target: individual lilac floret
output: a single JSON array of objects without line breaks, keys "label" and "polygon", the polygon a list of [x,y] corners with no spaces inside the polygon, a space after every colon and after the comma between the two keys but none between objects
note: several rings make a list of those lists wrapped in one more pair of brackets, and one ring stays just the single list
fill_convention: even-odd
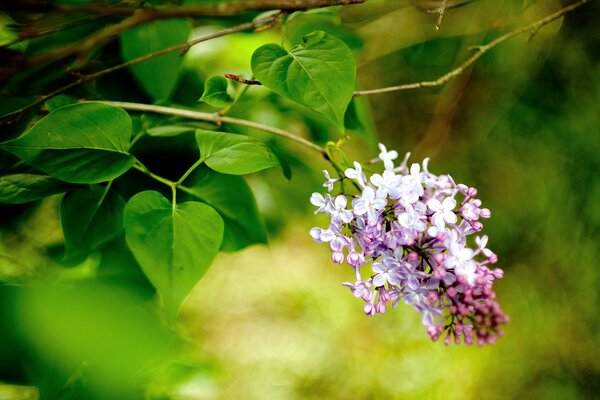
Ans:
[{"label": "individual lilac floret", "polygon": [[398,305],[401,299],[422,314],[422,320],[430,337],[435,341],[444,335],[443,344],[460,343],[484,345],[494,343],[503,333],[499,327],[509,321],[496,301],[492,286],[494,281],[503,277],[502,269],[489,269],[499,259],[487,246],[489,238],[485,235],[476,237],[472,246],[468,242],[468,236],[483,230],[482,219],[491,218],[491,213],[476,196],[478,190],[463,184],[456,184],[449,175],[432,175],[428,169],[428,158],[421,165],[414,163],[408,168],[408,153],[398,166],[393,165],[399,154],[379,144],[379,157],[372,161],[384,163],[383,171],[366,176],[360,163],[356,162],[338,179],[332,179],[328,171],[323,172],[326,180],[323,186],[331,193],[338,181],[353,180],[360,193],[334,195],[314,193],[309,201],[318,208],[315,213],[325,213],[331,222],[327,228],[311,228],[310,235],[317,243],[328,243],[335,263],[350,265],[357,277],[354,283],[344,283],[356,297],[364,301],[363,311],[368,315],[381,314]]}]

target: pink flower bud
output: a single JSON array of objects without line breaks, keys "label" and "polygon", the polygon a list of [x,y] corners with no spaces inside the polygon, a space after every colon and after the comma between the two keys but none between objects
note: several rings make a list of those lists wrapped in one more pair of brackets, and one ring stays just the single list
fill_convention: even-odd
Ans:
[{"label": "pink flower bud", "polygon": [[444,345],[449,346],[451,344],[451,340],[450,333],[448,333],[445,337],[443,341]]},{"label": "pink flower bud", "polygon": [[437,253],[433,253],[432,257],[438,265],[442,265],[445,261],[447,257],[446,253],[442,253],[441,252]]},{"label": "pink flower bud", "polygon": [[486,219],[491,217],[491,212],[490,210],[486,208],[483,208],[479,210],[479,214],[481,218],[486,218]]},{"label": "pink flower bud", "polygon": [[391,296],[387,290],[383,287],[379,289],[379,295],[380,301],[382,301],[386,303],[390,301],[391,300]]},{"label": "pink flower bud", "polygon": [[410,251],[407,256],[407,260],[410,262],[417,261],[419,258],[419,253],[415,251]]},{"label": "pink flower bud", "polygon": [[332,258],[333,262],[341,264],[344,262],[344,255],[341,251],[337,251],[332,253]]},{"label": "pink flower bud", "polygon": [[378,313],[382,314],[385,313],[386,309],[386,305],[385,303],[380,301],[375,306],[375,312]]},{"label": "pink flower bud", "polygon": [[477,221],[473,221],[471,224],[472,227],[475,232],[480,232],[483,228],[483,224],[481,222]]},{"label": "pink flower bud", "polygon": [[363,308],[364,313],[368,316],[373,316],[376,312],[375,308],[372,303],[366,303]]},{"label": "pink flower bud", "polygon": [[432,291],[434,292],[430,292],[427,297],[428,301],[432,304],[438,301],[439,297],[439,296],[438,292]]}]

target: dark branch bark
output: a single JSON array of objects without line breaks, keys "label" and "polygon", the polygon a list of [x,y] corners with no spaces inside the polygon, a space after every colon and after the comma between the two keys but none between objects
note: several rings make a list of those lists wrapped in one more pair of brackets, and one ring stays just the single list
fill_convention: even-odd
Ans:
[{"label": "dark branch bark", "polygon": [[346,5],[362,3],[367,0],[249,0],[239,1],[193,6],[142,8],[98,6],[71,6],[51,4],[40,2],[21,2],[2,4],[0,10],[14,10],[44,12],[73,13],[83,13],[107,16],[121,16],[125,18],[119,22],[99,31],[80,41],[34,57],[13,60],[13,65],[2,72],[0,79],[31,68],[60,60],[72,56],[82,56],[87,54],[93,49],[105,43],[125,31],[145,23],[165,19],[208,16],[226,16],[239,14],[252,11],[279,10],[288,12],[340,5]]}]

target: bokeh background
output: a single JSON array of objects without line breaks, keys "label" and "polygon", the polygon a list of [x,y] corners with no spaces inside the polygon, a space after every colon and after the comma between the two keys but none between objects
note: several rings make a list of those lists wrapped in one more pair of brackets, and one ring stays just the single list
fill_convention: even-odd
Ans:
[{"label": "bokeh background", "polygon": [[[430,170],[478,188],[479,197],[494,214],[484,227],[506,277],[494,285],[500,302],[511,319],[498,343],[484,348],[433,344],[421,326],[419,314],[403,304],[383,315],[364,317],[361,304],[340,283],[352,279],[351,269],[331,263],[327,247],[312,243],[307,230],[327,223],[313,214],[308,200],[312,191],[321,191],[321,170],[329,166],[309,151],[288,143],[278,143],[291,160],[294,177],[288,182],[277,172],[254,176],[249,180],[270,231],[270,244],[219,256],[185,304],[175,335],[136,306],[138,299],[153,302],[135,275],[115,282],[110,265],[130,262],[125,248],[58,273],[47,261],[49,248],[62,241],[54,198],[1,222],[0,269],[4,280],[12,284],[24,276],[39,284],[25,290],[9,284],[2,287],[1,374],[0,398],[37,398],[38,392],[25,384],[54,393],[54,398],[137,398],[129,388],[135,374],[142,366],[152,377],[144,393],[147,398],[198,399],[600,399],[600,58],[599,1],[595,1],[540,30],[535,36],[523,35],[504,43],[483,56],[477,64],[443,87],[381,94],[359,99],[363,122],[344,147],[352,159],[365,161],[377,155],[374,144],[380,141],[402,153],[411,152],[413,162],[431,156]],[[366,4],[344,8],[338,16],[325,13],[306,14],[289,23],[284,34],[290,44],[314,29],[324,29],[344,39],[357,55],[359,88],[372,88],[437,78],[467,59],[470,46],[485,43],[507,31],[541,18],[569,3],[558,1],[479,0],[448,11],[439,32],[434,29],[436,16],[424,13],[437,2],[369,0]],[[248,74],[251,52],[263,43],[280,42],[282,32],[273,30],[257,34],[237,34],[196,46],[185,55],[186,71],[175,101],[195,106],[199,94],[186,89],[214,74],[226,72]],[[232,114],[291,130],[320,142],[340,137],[322,120],[254,86]],[[42,283],[88,276],[92,272],[106,278],[110,288],[84,283],[74,288],[48,288]],[[95,378],[87,376],[82,354],[100,365]],[[196,30],[195,35],[219,28],[215,21]],[[128,77],[116,75],[110,82]]]}]

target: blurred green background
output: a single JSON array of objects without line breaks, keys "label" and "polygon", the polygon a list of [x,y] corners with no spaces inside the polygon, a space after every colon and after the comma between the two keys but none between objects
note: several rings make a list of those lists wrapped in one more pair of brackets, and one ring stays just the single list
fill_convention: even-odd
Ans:
[{"label": "blurred green background", "polygon": [[[444,345],[430,342],[416,312],[402,304],[395,310],[375,317],[364,317],[361,304],[340,283],[353,278],[350,268],[332,264],[326,247],[312,242],[307,230],[327,222],[313,215],[308,199],[313,191],[320,191],[321,170],[329,166],[322,160],[290,143],[278,143],[291,160],[294,177],[287,183],[277,171],[253,176],[250,182],[271,232],[270,246],[255,246],[238,253],[221,254],[186,302],[176,331],[166,329],[144,308],[154,301],[132,267],[123,278],[132,257],[122,248],[64,270],[53,263],[48,250],[62,241],[55,197],[24,210],[4,209],[0,236],[0,271],[7,284],[1,288],[0,371],[0,399],[37,398],[36,385],[44,398],[141,398],[135,382],[144,382],[144,397],[170,399],[583,399],[600,398],[600,142],[600,2],[594,1],[539,31],[534,37],[523,35],[502,44],[481,58],[477,64],[444,87],[375,95],[360,100],[362,112],[372,111],[372,122],[367,117],[344,148],[354,160],[365,161],[375,156],[373,131],[387,147],[411,153],[413,162],[431,156],[430,171],[479,188],[479,197],[494,214],[484,227],[506,277],[495,285],[499,301],[511,319],[497,345],[484,348]],[[492,40],[500,34],[546,16],[569,2],[481,0],[448,11],[439,32],[434,29],[436,17],[425,12],[435,1],[369,0],[366,4],[344,8],[339,18],[324,13],[303,15],[288,23],[285,34],[289,43],[316,29],[325,29],[344,39],[357,55],[359,88],[372,88],[437,78],[462,62],[469,54],[468,47]],[[249,74],[249,56],[261,43],[281,41],[281,31],[273,30],[258,34],[241,33],[191,48],[184,61],[186,68],[176,102],[194,104],[202,90],[188,88],[220,72]],[[320,141],[339,137],[325,122],[261,88],[251,88],[233,115],[285,128]],[[81,279],[79,285],[65,284],[92,275],[100,275],[102,284]],[[218,21],[196,29],[195,34],[217,29]],[[112,264],[120,265],[120,279],[112,279]],[[109,83],[128,78],[117,74]]]}]

